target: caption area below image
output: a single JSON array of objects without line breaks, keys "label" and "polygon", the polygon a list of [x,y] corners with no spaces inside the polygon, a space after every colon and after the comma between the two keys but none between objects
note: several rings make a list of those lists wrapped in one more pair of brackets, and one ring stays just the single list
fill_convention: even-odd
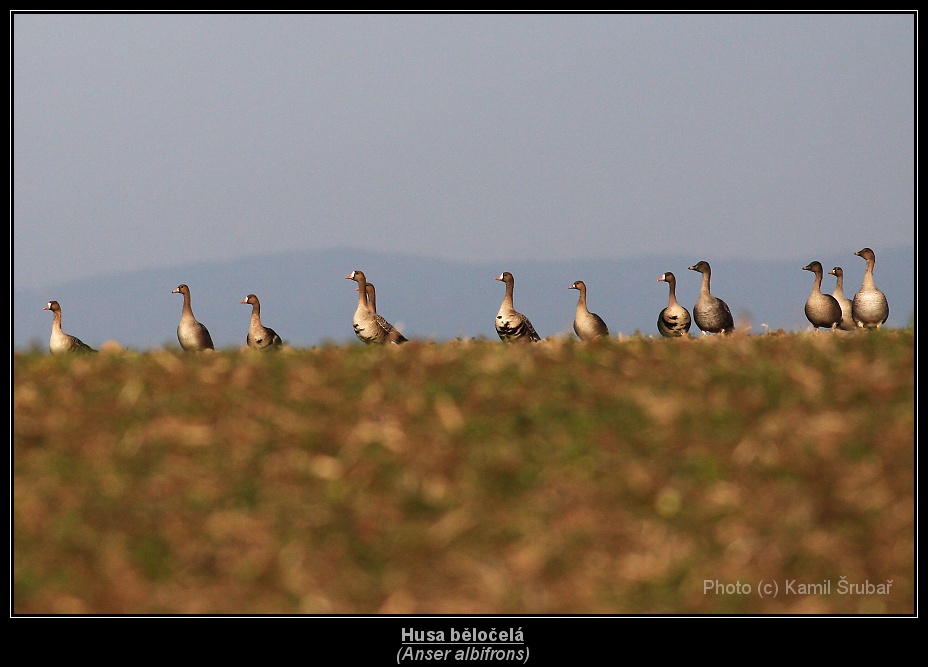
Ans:
[{"label": "caption area below image", "polygon": [[401,645],[397,652],[397,662],[425,660],[472,661],[480,660],[493,661],[510,661],[527,662],[529,655],[529,650],[524,640],[524,635],[521,628],[498,629],[494,627],[488,630],[450,628],[447,633],[443,630],[418,630],[411,628],[403,628],[401,634]]}]

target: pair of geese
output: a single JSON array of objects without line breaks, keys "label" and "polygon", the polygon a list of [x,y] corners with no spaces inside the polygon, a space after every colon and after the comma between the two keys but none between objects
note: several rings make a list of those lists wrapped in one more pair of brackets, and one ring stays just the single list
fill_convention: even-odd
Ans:
[{"label": "pair of geese", "polygon": [[[885,294],[875,286],[873,277],[875,258],[873,250],[868,247],[854,253],[866,261],[866,269],[861,288],[851,302],[843,293],[843,270],[837,266],[828,273],[838,278],[833,295],[822,294],[823,266],[815,260],[802,269],[815,273],[812,290],[805,306],[805,314],[817,332],[820,327],[835,329],[878,328],[888,319],[889,307]],[[662,336],[670,338],[688,335],[693,320],[703,333],[731,334],[735,329],[729,306],[710,292],[711,268],[705,260],[688,268],[703,275],[700,293],[693,310],[693,317],[675,298],[675,275],[667,271],[656,280],[669,284],[668,306],[659,313],[657,327]],[[356,270],[345,277],[358,283],[358,305],[353,318],[353,327],[358,339],[367,344],[404,343],[408,340],[391,324],[376,311],[376,290],[361,271]],[[494,325],[503,342],[536,342],[541,340],[530,320],[513,306],[514,278],[510,272],[504,272],[494,280],[505,282],[506,291]],[[181,284],[171,293],[181,293],[184,299],[177,337],[184,351],[215,349],[209,331],[193,315],[189,286]],[[578,280],[567,288],[580,291],[573,327],[580,340],[608,337],[608,327],[600,316],[589,311],[587,304],[587,289],[584,281]],[[261,324],[260,303],[257,295],[249,294],[240,303],[253,306],[246,342],[249,348],[264,350],[280,349],[282,341],[276,331]],[[49,349],[52,354],[91,353],[97,352],[77,337],[63,332],[61,305],[53,299],[43,309],[54,313]]]},{"label": "pair of geese", "polygon": [[[206,326],[196,320],[192,311],[190,291],[186,284],[181,284],[171,292],[183,294],[183,302],[181,318],[177,330],[178,341],[185,351],[201,351],[214,349],[214,345]],[[257,296],[253,294],[249,294],[239,303],[253,306],[249,329],[246,335],[246,343],[249,348],[259,350],[276,350],[282,348],[282,340],[275,330],[262,324],[260,316],[260,302]]]}]

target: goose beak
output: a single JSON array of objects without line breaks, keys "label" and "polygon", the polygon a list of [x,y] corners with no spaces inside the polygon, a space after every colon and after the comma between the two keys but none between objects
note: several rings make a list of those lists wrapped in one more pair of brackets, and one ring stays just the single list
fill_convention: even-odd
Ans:
[{"label": "goose beak", "polygon": [[239,302],[242,304],[247,304],[247,298],[242,300]]}]

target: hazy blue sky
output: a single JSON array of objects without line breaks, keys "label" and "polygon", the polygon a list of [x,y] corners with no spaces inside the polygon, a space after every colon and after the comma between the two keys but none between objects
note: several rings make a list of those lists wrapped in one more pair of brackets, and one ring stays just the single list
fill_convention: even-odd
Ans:
[{"label": "hazy blue sky", "polygon": [[15,287],[28,289],[125,270],[257,255],[290,249],[340,247],[393,250],[459,260],[614,258],[669,252],[697,259],[844,256],[868,245],[877,249],[914,243],[915,16],[911,14],[388,14],[13,14],[13,246]]}]

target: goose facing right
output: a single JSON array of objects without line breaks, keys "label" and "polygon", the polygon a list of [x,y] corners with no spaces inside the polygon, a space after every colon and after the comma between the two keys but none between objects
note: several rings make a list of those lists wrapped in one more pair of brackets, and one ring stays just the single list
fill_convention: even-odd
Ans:
[{"label": "goose facing right", "polygon": [[192,311],[190,289],[186,284],[181,284],[171,292],[183,294],[183,304],[181,317],[177,330],[178,340],[183,350],[188,351],[214,350],[214,346],[210,335],[205,325],[197,321]]},{"label": "goose facing right", "polygon": [[693,319],[704,335],[708,333],[729,334],[733,333],[735,329],[732,315],[729,307],[725,301],[712,295],[710,291],[711,267],[707,261],[699,261],[698,263],[687,268],[702,274],[702,279],[700,293],[693,310]]},{"label": "goose facing right", "polygon": [[500,308],[496,317],[495,326],[498,335],[503,342],[537,342],[541,340],[529,319],[513,308],[514,276],[506,270],[493,280],[505,282],[506,291]]},{"label": "goose facing right", "polygon": [[261,321],[260,314],[260,302],[257,296],[253,294],[249,294],[239,303],[252,305],[252,311],[249,328],[246,338],[246,343],[249,348],[260,350],[276,350],[282,348],[282,341],[280,337],[274,329],[264,326]]},{"label": "goose facing right", "polygon": [[814,260],[802,268],[815,274],[810,294],[804,308],[806,316],[817,332],[820,327],[829,328],[834,331],[841,319],[842,312],[840,304],[834,296],[822,293],[821,286],[823,275],[823,268],[820,262]]},{"label": "goose facing right", "polygon": [[660,311],[657,323],[658,329],[662,336],[669,338],[682,337],[687,335],[690,329],[692,320],[689,311],[677,301],[675,294],[676,279],[672,272],[665,272],[656,281],[661,282],[667,282],[669,286],[668,306]]},{"label": "goose facing right", "polygon": [[598,314],[590,312],[587,305],[587,288],[583,280],[578,280],[567,288],[579,290],[579,296],[576,308],[573,326],[575,333],[581,340],[586,341],[598,338],[609,337],[608,326]]},{"label": "goose facing right", "polygon": [[64,333],[61,326],[62,320],[62,313],[60,305],[57,301],[52,300],[47,303],[43,310],[50,310],[53,314],[53,320],[49,345],[49,350],[51,354],[88,353],[93,353],[97,351],[74,336]]},{"label": "goose facing right", "polygon": [[838,302],[841,308],[842,316],[838,324],[838,328],[845,331],[851,331],[857,328],[852,316],[852,303],[846,296],[843,291],[843,279],[844,273],[841,267],[837,266],[827,273],[836,276],[836,285],[833,291],[832,295]]},{"label": "goose facing right", "polygon": [[866,260],[866,269],[861,287],[854,297],[852,304],[852,317],[858,328],[879,329],[889,316],[889,308],[887,299],[884,293],[875,286],[873,276],[875,261],[875,255],[872,249],[866,247],[854,253]]},{"label": "goose facing right", "polygon": [[359,339],[366,344],[401,344],[409,341],[394,326],[372,308],[368,295],[366,275],[361,270],[355,270],[344,277],[358,283],[358,304],[353,319],[353,329]]}]

